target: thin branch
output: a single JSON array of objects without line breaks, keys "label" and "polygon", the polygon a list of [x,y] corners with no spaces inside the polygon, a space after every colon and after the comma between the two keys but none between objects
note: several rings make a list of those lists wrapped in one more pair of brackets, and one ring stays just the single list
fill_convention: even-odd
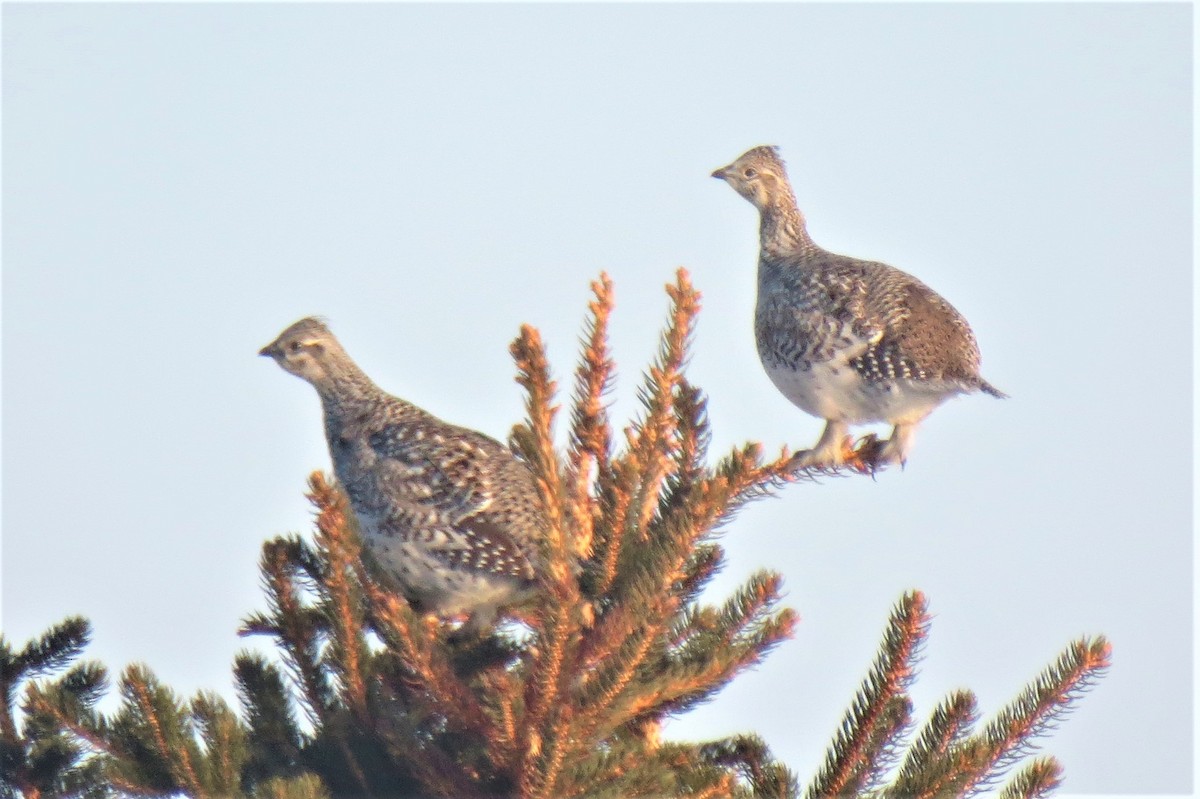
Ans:
[{"label": "thin branch", "polygon": [[984,789],[998,778],[1018,760],[1034,749],[1036,739],[1047,732],[1096,681],[1110,666],[1111,646],[1104,637],[1081,639],[1073,643],[1013,702],[988,723],[980,733],[965,743],[963,749],[970,754],[973,765],[969,779],[963,784],[961,795],[973,795]]},{"label": "thin branch", "polygon": [[335,657],[330,659],[342,682],[348,705],[360,719],[367,719],[366,686],[362,664],[366,657],[363,633],[362,599],[350,578],[360,557],[360,548],[352,527],[347,500],[342,492],[329,483],[321,472],[310,474],[308,498],[317,509],[315,541],[326,564],[321,594],[327,599],[329,621],[332,628]]},{"label": "thin branch", "polygon": [[178,715],[179,709],[173,697],[166,696],[147,671],[138,665],[128,668],[122,680],[123,692],[137,709],[149,732],[156,751],[162,763],[193,797],[202,797],[206,794],[198,778],[185,741],[176,746],[168,741],[168,734],[160,717],[160,706],[156,699],[174,706],[172,715]]},{"label": "thin branch", "polygon": [[435,707],[449,718],[454,728],[475,730],[486,736],[490,732],[486,725],[486,717],[470,690],[455,676],[442,648],[437,643],[434,620],[423,624],[405,602],[369,583],[367,590],[389,644],[393,646],[404,665],[413,672],[413,686],[428,693],[432,700],[431,707]]},{"label": "thin branch", "polygon": [[938,705],[910,748],[894,782],[883,795],[891,799],[929,799],[937,795],[952,773],[952,759],[948,754],[969,734],[977,718],[975,694],[961,689],[954,692]]},{"label": "thin branch", "polygon": [[600,511],[592,492],[592,469],[608,469],[612,439],[603,399],[610,389],[615,368],[608,348],[608,322],[613,306],[613,284],[608,275],[602,272],[600,278],[591,284],[594,299],[588,303],[589,312],[583,349],[576,374],[568,450],[567,495],[568,516],[575,530],[575,552],[581,558],[590,558],[593,551],[594,522]]},{"label": "thin branch", "polygon": [[904,692],[915,676],[915,662],[928,630],[927,604],[922,593],[914,591],[904,595],[893,611],[879,656],[846,715],[830,749],[825,763],[810,786],[806,795],[811,799],[847,795],[850,787],[860,781],[863,772],[871,768],[870,756],[872,740],[878,723],[888,723],[888,711],[891,700]]},{"label": "thin branch", "polygon": [[1048,796],[1061,785],[1062,767],[1055,758],[1039,758],[1029,764],[1013,778],[1000,794],[999,799],[1043,799]]}]

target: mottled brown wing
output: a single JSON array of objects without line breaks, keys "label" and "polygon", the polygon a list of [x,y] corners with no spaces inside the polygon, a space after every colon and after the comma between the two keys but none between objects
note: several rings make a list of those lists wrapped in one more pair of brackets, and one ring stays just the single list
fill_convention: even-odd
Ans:
[{"label": "mottled brown wing", "polygon": [[[498,442],[474,431],[424,432],[419,439],[403,425],[391,425],[371,435],[369,441],[380,460],[380,471],[390,485],[436,514],[443,529],[450,531],[450,544],[433,552],[438,558],[454,568],[498,572],[532,580],[537,557],[535,537],[545,519],[531,473]],[[419,483],[419,491],[410,487]]]},{"label": "mottled brown wing", "polygon": [[895,364],[898,372],[908,372],[904,376],[917,380],[977,382],[980,360],[978,348],[969,325],[953,306],[917,279],[883,264],[878,264],[881,274],[872,283],[872,292],[868,300],[870,312],[883,322],[883,334],[871,354],[879,361]]},{"label": "mottled brown wing", "polygon": [[[484,465],[490,453],[486,445],[452,433],[448,434],[428,427],[408,424],[390,424],[370,433],[367,441],[378,458],[377,467],[385,491],[406,499],[416,499],[440,511],[456,516],[465,515],[476,511],[490,499],[492,481]],[[486,442],[498,447],[498,443],[480,436]]]},{"label": "mottled brown wing", "polygon": [[453,526],[456,533],[452,538],[453,544],[431,550],[433,555],[452,568],[506,575],[529,581],[535,580],[536,571],[525,547],[503,528],[481,513],[458,520]]}]

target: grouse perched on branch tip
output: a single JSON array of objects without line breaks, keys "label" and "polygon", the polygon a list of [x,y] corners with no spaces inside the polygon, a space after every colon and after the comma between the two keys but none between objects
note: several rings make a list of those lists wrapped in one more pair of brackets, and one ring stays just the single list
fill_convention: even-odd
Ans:
[{"label": "grouse perched on branch tip", "polygon": [[880,422],[893,424],[891,437],[874,448],[872,465],[906,462],[917,425],[943,401],[958,394],[982,392],[1001,398],[1006,396],[980,376],[980,353],[969,323],[943,298],[914,277],[888,265],[831,253],[816,245],[809,236],[777,147],[755,147],[728,165],[713,172],[757,208],[760,215],[760,248],[755,326],[758,353],[769,378],[787,399],[809,414],[825,420],[825,430],[814,448],[796,454],[798,467],[837,467],[854,455],[847,440],[849,425]]}]

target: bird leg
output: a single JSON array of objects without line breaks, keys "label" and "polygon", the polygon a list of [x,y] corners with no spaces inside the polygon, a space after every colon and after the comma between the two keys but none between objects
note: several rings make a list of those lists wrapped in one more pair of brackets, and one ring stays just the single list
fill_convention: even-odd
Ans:
[{"label": "bird leg", "polygon": [[491,605],[485,605],[477,608],[471,612],[465,622],[449,634],[448,639],[453,642],[459,642],[484,636],[496,623],[498,609]]},{"label": "bird leg", "polygon": [[911,448],[915,437],[916,423],[900,423],[895,425],[890,438],[882,444],[877,457],[878,464],[895,463],[902,467],[906,464],[907,455]]},{"label": "bird leg", "polygon": [[835,420],[826,420],[826,425],[819,440],[814,448],[797,452],[792,458],[792,467],[798,469],[821,468],[835,468],[844,464],[851,450],[848,444],[848,427],[846,423]]}]

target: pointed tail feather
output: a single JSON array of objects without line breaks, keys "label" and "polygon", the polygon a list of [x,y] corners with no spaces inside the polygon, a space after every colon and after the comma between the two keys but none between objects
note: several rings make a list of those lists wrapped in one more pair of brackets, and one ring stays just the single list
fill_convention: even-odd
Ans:
[{"label": "pointed tail feather", "polygon": [[979,388],[985,393],[1000,399],[1006,399],[1010,396],[1006,394],[993,386],[986,381],[981,380]]}]

